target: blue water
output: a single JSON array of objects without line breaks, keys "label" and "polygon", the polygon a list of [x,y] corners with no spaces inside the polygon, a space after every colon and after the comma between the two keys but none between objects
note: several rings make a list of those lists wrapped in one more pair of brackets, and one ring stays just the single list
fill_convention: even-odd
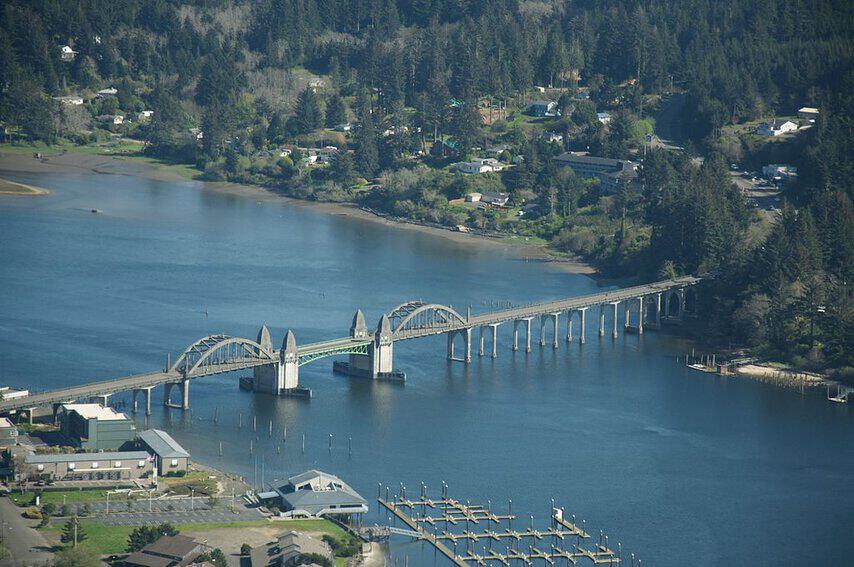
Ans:
[{"label": "blue water", "polygon": [[[301,382],[315,391],[312,400],[282,399],[239,391],[234,375],[204,378],[191,383],[191,412],[163,411],[156,391],[150,425],[168,429],[199,461],[240,474],[268,482],[314,467],[338,474],[371,500],[379,484],[406,483],[411,496],[423,480],[435,495],[446,480],[453,496],[492,503],[501,510],[512,497],[514,511],[545,527],[551,499],[586,521],[589,532],[601,529],[648,565],[845,565],[854,551],[854,493],[846,486],[854,467],[851,408],[758,383],[694,373],[674,361],[692,346],[663,333],[600,339],[590,316],[587,343],[512,353],[510,326],[499,328],[499,358],[474,358],[470,366],[446,362],[444,336],[396,344],[395,365],[408,373],[405,386],[333,376],[329,358],[301,368]],[[383,312],[408,299],[423,299],[481,311],[500,301],[522,303],[590,293],[601,289],[594,280],[550,264],[524,260],[511,250],[475,245],[280,203],[226,195],[192,183],[168,183],[131,176],[0,172],[7,178],[46,187],[53,195],[36,198],[1,198],[0,207],[0,383],[42,390],[157,369],[198,337],[217,332],[254,338],[261,324],[268,323],[277,343],[291,327],[300,343],[346,335],[354,311],[361,307],[372,327]],[[410,565],[444,564],[420,544],[395,543],[393,552],[400,562],[408,555]],[[249,437],[255,437],[256,455],[248,455]],[[251,432],[251,416],[257,416],[258,433]],[[385,520],[372,513],[368,523]],[[273,440],[266,432],[273,420]]]}]

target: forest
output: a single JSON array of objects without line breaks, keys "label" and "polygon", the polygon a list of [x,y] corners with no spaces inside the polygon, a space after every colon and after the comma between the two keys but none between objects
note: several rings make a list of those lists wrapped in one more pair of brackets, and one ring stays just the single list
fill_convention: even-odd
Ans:
[{"label": "forest", "polygon": [[[144,154],[167,162],[193,164],[202,180],[256,183],[298,198],[354,202],[389,216],[544,241],[558,253],[580,256],[608,275],[643,279],[689,273],[716,275],[703,297],[703,333],[715,341],[854,380],[851,273],[854,260],[854,161],[850,157],[854,103],[854,10],[846,0],[471,0],[257,0],[6,0],[0,10],[0,123],[5,144],[91,145],[117,139],[139,140]],[[798,169],[797,181],[786,185],[775,221],[762,224],[745,196],[731,181],[731,164],[763,164],[769,155],[782,155]],[[638,162],[639,186],[606,192],[600,184],[555,165],[554,157],[571,150]],[[820,108],[819,119],[790,142],[764,145],[747,135],[732,141],[734,128],[792,115],[802,106]],[[650,146],[657,110],[679,96],[680,151]],[[451,162],[486,156],[492,149],[503,171],[469,176],[454,171]],[[459,205],[471,192],[508,195],[513,212]],[[543,96],[555,98],[555,115],[535,120],[526,114],[527,105]],[[313,165],[330,146],[336,150],[322,168]]]}]

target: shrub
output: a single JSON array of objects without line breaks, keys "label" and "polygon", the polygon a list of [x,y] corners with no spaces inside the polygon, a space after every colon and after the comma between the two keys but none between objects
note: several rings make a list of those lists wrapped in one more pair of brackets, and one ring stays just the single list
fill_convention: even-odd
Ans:
[{"label": "shrub", "polygon": [[248,543],[243,543],[240,548],[240,553],[242,556],[246,556],[250,555],[251,551],[251,547]]},{"label": "shrub", "polygon": [[31,507],[23,512],[23,517],[30,519],[42,519],[42,513],[37,509],[39,508]]}]

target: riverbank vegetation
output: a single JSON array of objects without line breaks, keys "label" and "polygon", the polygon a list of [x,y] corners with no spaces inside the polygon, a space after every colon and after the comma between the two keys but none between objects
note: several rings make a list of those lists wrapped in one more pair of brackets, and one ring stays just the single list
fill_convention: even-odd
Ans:
[{"label": "riverbank vegetation", "polygon": [[[452,2],[383,1],[377,4],[279,0],[194,2],[147,0],[107,11],[100,1],[11,2],[0,13],[0,120],[6,145],[43,144],[133,154],[201,179],[257,184],[296,198],[356,203],[386,216],[451,228],[548,242],[555,253],[581,257],[607,274],[642,280],[694,272],[717,275],[703,299],[704,334],[809,368],[852,372],[851,268],[852,264],[852,98],[852,15],[846,2],[663,0],[506,3],[487,0],[461,8]],[[760,211],[732,182],[731,165],[753,170],[774,162],[798,167],[797,180],[781,184],[781,202],[771,211]],[[567,151],[631,161],[638,177],[606,185],[603,177],[577,175],[554,158]],[[775,138],[757,134],[757,125],[783,116],[797,122],[798,131]],[[458,163],[478,159],[495,160],[475,173],[461,173]],[[796,119],[801,106],[819,108],[817,118]]]}]

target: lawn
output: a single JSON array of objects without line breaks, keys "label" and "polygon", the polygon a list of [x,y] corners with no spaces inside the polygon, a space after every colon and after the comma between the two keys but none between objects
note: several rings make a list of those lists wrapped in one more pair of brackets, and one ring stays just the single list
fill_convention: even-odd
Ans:
[{"label": "lawn", "polygon": [[160,477],[159,481],[167,486],[167,488],[176,494],[190,494],[192,487],[197,495],[211,495],[216,493],[217,489],[216,480],[208,478],[211,474],[201,471],[192,471],[182,477]]},{"label": "lawn", "polygon": [[[53,503],[58,507],[63,505],[63,496],[66,504],[87,502],[106,501],[107,490],[101,489],[95,489],[91,490],[69,490],[43,491],[41,494],[41,504]],[[33,489],[23,494],[16,492],[11,493],[10,497],[15,504],[22,507],[34,505],[36,493]]]}]

